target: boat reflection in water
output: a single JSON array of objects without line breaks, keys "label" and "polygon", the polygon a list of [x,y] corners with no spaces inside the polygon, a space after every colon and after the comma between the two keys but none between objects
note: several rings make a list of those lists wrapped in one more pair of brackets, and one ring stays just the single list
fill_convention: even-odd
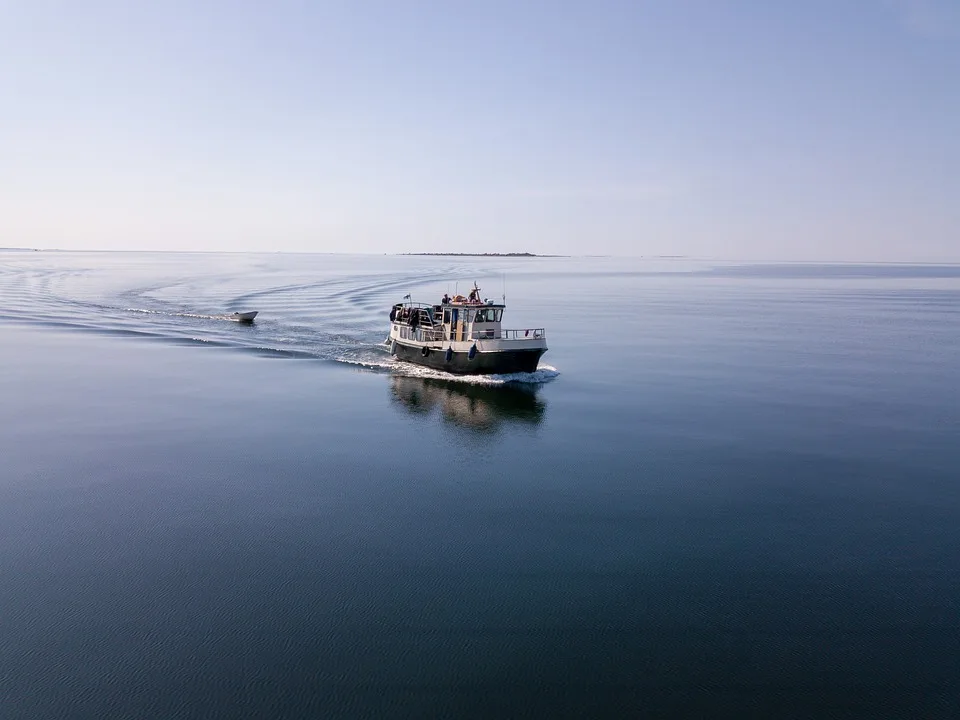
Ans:
[{"label": "boat reflection in water", "polygon": [[428,415],[438,411],[444,421],[472,431],[495,433],[508,424],[526,424],[536,426],[542,421],[546,405],[537,395],[537,386],[513,385],[502,385],[492,386],[413,377],[393,376],[391,382],[394,400],[413,414]]}]

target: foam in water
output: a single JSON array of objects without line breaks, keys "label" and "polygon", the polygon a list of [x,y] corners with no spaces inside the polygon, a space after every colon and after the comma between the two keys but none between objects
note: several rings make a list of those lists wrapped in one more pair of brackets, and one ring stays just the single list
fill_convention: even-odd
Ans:
[{"label": "foam in water", "polygon": [[218,315],[184,312],[174,312],[137,308],[125,308],[124,311],[146,314],[158,315],[170,317],[192,318],[196,319],[215,320],[227,320],[234,321],[237,319],[230,314],[222,314]]},{"label": "foam in water", "polygon": [[535,372],[529,373],[524,372],[507,374],[477,375],[456,375],[401,361],[395,360],[392,370],[396,374],[409,377],[415,377],[467,383],[471,384],[495,386],[510,384],[542,384],[554,380],[559,374],[556,368],[547,365],[539,366]]},{"label": "foam in water", "polygon": [[551,381],[558,377],[560,373],[554,366],[540,365],[536,371],[531,373],[526,372],[505,374],[475,375],[460,375],[449,373],[402,361],[392,358],[381,360],[366,358],[362,359],[339,357],[337,361],[357,365],[373,370],[384,370],[405,377],[413,377],[488,386],[499,386],[511,384],[543,384]]}]

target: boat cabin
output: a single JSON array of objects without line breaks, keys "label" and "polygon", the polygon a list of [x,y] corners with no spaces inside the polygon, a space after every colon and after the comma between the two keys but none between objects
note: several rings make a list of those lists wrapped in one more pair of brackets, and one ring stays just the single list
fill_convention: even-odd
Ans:
[{"label": "boat cabin", "polygon": [[507,330],[502,327],[502,318],[506,305],[480,298],[480,289],[475,286],[468,297],[457,295],[451,298],[445,294],[439,305],[408,302],[395,304],[389,313],[394,338],[422,343],[447,342],[467,342],[481,340],[537,340],[544,337],[544,329]]},{"label": "boat cabin", "polygon": [[489,302],[485,304],[452,301],[436,305],[429,305],[416,303],[396,304],[391,311],[391,321],[396,325],[409,327],[413,331],[420,330],[416,338],[425,341],[464,341],[474,339],[496,339],[502,337],[502,317],[505,305]]}]

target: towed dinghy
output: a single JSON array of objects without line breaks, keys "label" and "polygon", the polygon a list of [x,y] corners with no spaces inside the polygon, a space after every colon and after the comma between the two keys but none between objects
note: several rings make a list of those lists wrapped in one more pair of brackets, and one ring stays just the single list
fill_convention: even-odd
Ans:
[{"label": "towed dinghy", "polygon": [[243,323],[252,323],[258,314],[258,311],[250,311],[246,312],[235,312],[229,316],[229,319]]}]

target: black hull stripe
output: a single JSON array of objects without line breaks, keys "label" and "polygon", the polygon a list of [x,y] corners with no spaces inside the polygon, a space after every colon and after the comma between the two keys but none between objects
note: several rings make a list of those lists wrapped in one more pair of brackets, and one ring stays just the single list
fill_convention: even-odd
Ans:
[{"label": "black hull stripe", "polygon": [[395,348],[395,355],[400,360],[455,374],[509,374],[523,372],[530,373],[536,371],[539,361],[545,350],[541,348],[530,350],[508,350],[483,353],[477,352],[471,360],[466,352],[453,352],[450,362],[446,361],[447,349],[431,349],[425,357],[422,353],[422,346],[409,346],[397,341]]}]

